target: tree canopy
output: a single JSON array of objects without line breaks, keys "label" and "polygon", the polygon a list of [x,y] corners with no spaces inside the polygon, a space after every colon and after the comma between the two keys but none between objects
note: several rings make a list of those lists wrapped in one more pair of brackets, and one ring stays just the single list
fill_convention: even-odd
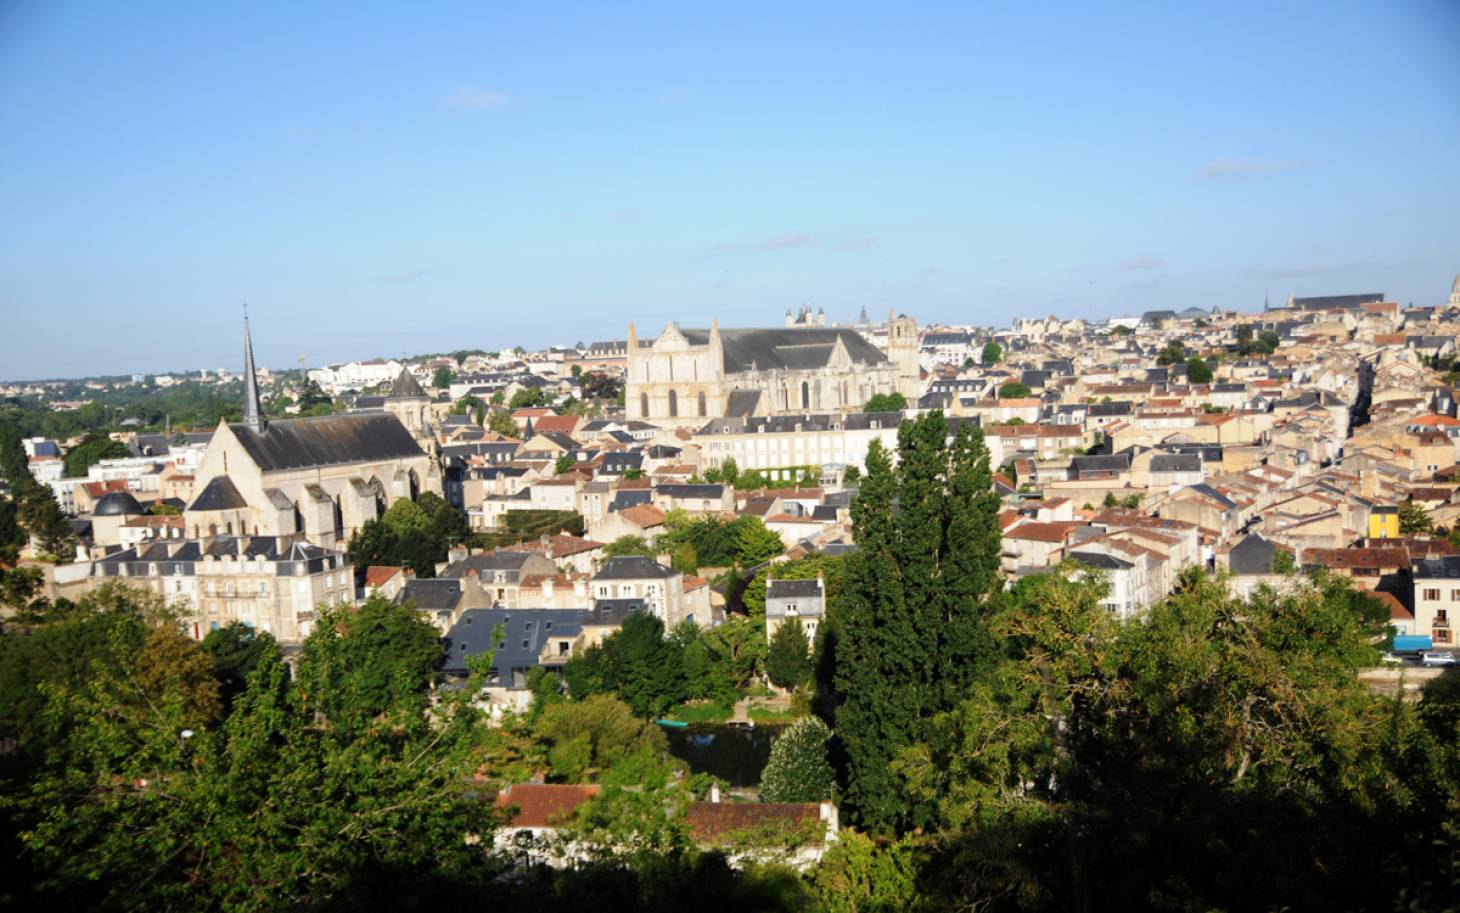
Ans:
[{"label": "tree canopy", "polygon": [[870,413],[877,412],[900,412],[907,408],[906,398],[899,392],[875,394],[864,403],[862,411]]}]

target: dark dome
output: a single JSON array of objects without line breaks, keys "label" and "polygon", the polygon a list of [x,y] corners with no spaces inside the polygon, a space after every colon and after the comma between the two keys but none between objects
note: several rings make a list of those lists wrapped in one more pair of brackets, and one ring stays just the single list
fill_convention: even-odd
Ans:
[{"label": "dark dome", "polygon": [[107,516],[138,515],[145,514],[145,510],[141,505],[128,491],[114,491],[106,494],[95,503],[92,512],[92,516]]}]

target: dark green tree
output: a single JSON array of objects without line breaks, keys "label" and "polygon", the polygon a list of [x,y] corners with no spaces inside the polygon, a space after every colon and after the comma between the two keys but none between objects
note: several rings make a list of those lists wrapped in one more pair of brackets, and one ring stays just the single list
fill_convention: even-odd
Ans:
[{"label": "dark green tree", "polygon": [[113,459],[126,457],[131,454],[126,445],[103,434],[94,432],[86,436],[79,444],[67,451],[64,461],[64,470],[67,478],[86,477],[89,467],[104,459]]},{"label": "dark green tree", "polygon": [[827,754],[831,731],[818,717],[808,716],[798,719],[787,727],[773,742],[769,759],[761,775],[760,788],[761,800],[768,802],[819,802],[830,797],[835,786],[835,778]]},{"label": "dark green tree", "polygon": [[799,618],[793,617],[782,622],[776,629],[770,640],[766,660],[767,677],[778,687],[789,689],[798,687],[809,680],[812,671],[810,655],[811,646]]},{"label": "dark green tree", "polygon": [[998,390],[998,397],[1001,399],[1017,399],[1030,397],[1032,393],[1031,389],[1023,383],[1010,381],[1001,385]]},{"label": "dark green tree", "polygon": [[1214,376],[1210,365],[1203,359],[1197,356],[1193,356],[1186,360],[1188,381],[1193,384],[1209,384]]},{"label": "dark green tree", "polygon": [[267,655],[278,653],[279,647],[270,633],[262,632],[238,622],[208,632],[201,643],[201,648],[211,659],[214,676],[217,680],[225,709],[230,708],[237,697],[244,691],[249,676]]},{"label": "dark green tree", "polygon": [[456,378],[456,373],[447,367],[443,366],[437,368],[433,375],[432,385],[434,388],[441,389],[449,388]]},{"label": "dark green tree", "polygon": [[984,365],[992,365],[996,364],[1002,359],[1003,351],[997,342],[991,340],[984,345],[982,352],[982,361]]},{"label": "dark green tree", "polygon": [[907,400],[900,392],[874,394],[862,406],[862,411],[867,413],[884,412],[900,412],[907,408]]}]

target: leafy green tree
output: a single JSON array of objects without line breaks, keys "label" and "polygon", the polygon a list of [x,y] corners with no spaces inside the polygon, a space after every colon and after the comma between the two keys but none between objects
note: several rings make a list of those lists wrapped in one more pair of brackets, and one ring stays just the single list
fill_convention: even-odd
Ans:
[{"label": "leafy green tree", "polygon": [[456,378],[456,373],[447,367],[441,366],[436,369],[433,375],[432,384],[433,388],[442,389],[449,388]]},{"label": "leafy green tree", "polygon": [[779,625],[770,640],[766,661],[767,677],[780,688],[795,688],[805,683],[811,676],[810,644],[799,618],[790,618]]},{"label": "leafy green tree", "polygon": [[596,694],[616,694],[640,717],[659,716],[686,698],[681,649],[677,642],[666,638],[662,622],[651,614],[635,613],[627,617],[620,629],[568,662],[563,671],[570,693],[577,700]]},{"label": "leafy green tree", "polygon": [[671,555],[671,567],[685,574],[695,574],[698,570],[698,556],[691,542],[683,542],[675,547]]},{"label": "leafy green tree", "polygon": [[127,457],[130,453],[126,445],[104,434],[93,432],[66,453],[64,461],[64,471],[67,478],[86,477],[89,467],[105,459],[113,459]]},{"label": "leafy green tree", "polygon": [[843,475],[843,484],[846,486],[854,486],[860,480],[861,470],[859,466],[853,464],[846,466]]},{"label": "leafy green tree", "polygon": [[1157,364],[1163,366],[1186,361],[1185,346],[1180,340],[1170,340],[1157,355]]},{"label": "leafy green tree", "polygon": [[509,410],[547,406],[548,398],[540,388],[531,387],[524,387],[515,392],[507,405]]},{"label": "leafy green tree", "polygon": [[606,558],[639,556],[637,557],[656,558],[656,551],[644,538],[630,535],[626,535],[618,538],[604,546],[602,554]]},{"label": "leafy green tree", "polygon": [[435,680],[444,659],[444,650],[437,631],[413,606],[396,604],[378,594],[372,594],[357,610],[320,606],[312,629],[303,646],[298,684],[302,704],[338,726],[363,730],[373,718],[391,709],[417,705],[424,709],[428,690]]},{"label": "leafy green tree", "polygon": [[760,518],[753,515],[741,515],[729,525],[733,529],[735,558],[741,566],[750,566],[758,564],[783,552],[785,548],[778,534],[768,528]]},{"label": "leafy green tree", "polygon": [[1295,559],[1293,553],[1283,548],[1276,548],[1273,554],[1271,565],[1272,572],[1278,574],[1291,574],[1295,569]]},{"label": "leafy green tree", "polygon": [[854,830],[844,829],[809,877],[817,899],[825,913],[879,913],[883,911],[912,910],[927,899],[919,889],[919,869],[922,864],[917,844],[909,838],[881,846],[871,838]]},{"label": "leafy green tree", "polygon": [[761,775],[760,792],[763,802],[818,802],[831,797],[835,781],[834,773],[828,761],[828,748],[831,732],[824,722],[813,716],[797,718],[773,742],[768,762]]},{"label": "leafy green tree", "polygon": [[910,802],[893,781],[891,763],[898,753],[922,742],[927,719],[952,709],[993,658],[995,647],[988,619],[999,603],[999,528],[986,447],[972,428],[961,429],[950,449],[947,444],[947,423],[941,413],[935,412],[903,425],[899,432],[897,469],[880,445],[869,450],[866,474],[852,509],[858,552],[848,559],[834,658],[834,682],[842,702],[836,712],[837,730],[847,757],[847,799],[863,825],[876,832],[925,823],[933,817],[932,797]]},{"label": "leafy green tree", "polygon": [[868,399],[863,406],[862,411],[867,413],[886,412],[900,412],[907,408],[906,398],[899,392],[876,394]]},{"label": "leafy green tree", "polygon": [[565,782],[575,783],[596,780],[604,773],[627,758],[644,753],[655,755],[668,751],[667,740],[658,726],[644,721],[624,702],[608,694],[597,694],[572,702],[554,703],[546,708],[534,728],[535,733],[549,745],[549,757],[555,777]]},{"label": "leafy green tree", "polygon": [[734,690],[748,688],[764,670],[767,648],[764,627],[743,616],[733,615],[719,626],[701,633],[698,641],[703,644],[711,659],[713,667],[724,675]]},{"label": "leafy green tree", "polygon": [[[161,692],[139,702],[132,658],[124,653],[112,669],[94,667],[83,683],[55,688],[44,720],[53,748],[6,807],[31,869],[21,905],[110,910],[188,908],[241,910],[370,908],[407,905],[448,883],[464,892],[485,890],[496,873],[467,834],[490,842],[493,810],[461,785],[481,771],[491,733],[472,701],[479,679],[429,709],[415,694],[401,705],[343,709],[340,718],[320,714],[333,701],[306,689],[324,678],[309,668],[320,656],[307,650],[301,662],[301,685],[290,688],[278,654],[265,654],[225,724],[210,727],[192,715],[179,677],[167,676]],[[366,715],[376,722],[367,730],[351,722]],[[67,796],[65,816],[54,814],[60,796]]]},{"label": "leafy green tree", "polygon": [[487,425],[488,430],[500,435],[511,438],[521,438],[523,430],[513,419],[510,412],[505,410],[492,411],[488,418]]},{"label": "leafy green tree", "polygon": [[556,460],[554,466],[554,471],[555,475],[561,475],[570,471],[577,462],[572,455],[566,453],[559,456]]},{"label": "leafy green tree", "polygon": [[1003,353],[1001,346],[996,342],[991,340],[984,345],[982,352],[982,364],[990,366],[996,364],[1001,360]]},{"label": "leafy green tree", "polygon": [[998,390],[998,397],[1001,399],[1018,399],[1030,397],[1032,393],[1031,389],[1023,383],[1010,381],[1001,385]]},{"label": "leafy green tree", "polygon": [[1211,382],[1213,377],[1213,371],[1204,359],[1197,356],[1193,356],[1186,360],[1188,381],[1193,384],[1207,384]]},{"label": "leafy green tree", "polygon": [[1403,535],[1427,534],[1433,531],[1433,520],[1423,506],[1413,501],[1407,501],[1399,505],[1399,512],[1400,530]]},{"label": "leafy green tree", "polygon": [[239,622],[234,622],[209,632],[201,642],[202,651],[211,659],[213,674],[218,683],[220,696],[225,708],[229,708],[245,688],[249,676],[268,654],[278,653],[279,647],[269,632],[261,632]]}]

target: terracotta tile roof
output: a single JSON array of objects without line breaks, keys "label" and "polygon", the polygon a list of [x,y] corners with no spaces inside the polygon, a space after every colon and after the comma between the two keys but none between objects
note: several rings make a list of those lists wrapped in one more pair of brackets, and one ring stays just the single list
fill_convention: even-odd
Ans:
[{"label": "terracotta tile roof", "polygon": [[129,491],[126,480],[110,480],[108,481],[90,482],[82,483],[83,490],[94,499],[98,499],[108,493],[118,491]]},{"label": "terracotta tile roof", "polygon": [[1005,538],[1020,539],[1053,543],[1062,543],[1069,538],[1073,529],[1080,524],[1070,521],[1041,522],[1037,521],[1027,521],[1003,532]]},{"label": "terracotta tile roof", "polygon": [[689,826],[692,839],[699,843],[710,843],[739,831],[784,828],[788,833],[820,820],[820,807],[813,803],[761,803],[693,802],[686,811],[686,822]]},{"label": "terracotta tile roof", "polygon": [[1447,428],[1460,427],[1460,420],[1437,414],[1428,414],[1411,419],[1408,423],[1409,426],[1419,426],[1441,428]]},{"label": "terracotta tile roof", "polygon": [[628,521],[642,528],[647,528],[662,525],[666,513],[650,504],[643,504],[623,509],[617,513]]},{"label": "terracotta tile roof", "polygon": [[372,565],[366,568],[365,583],[366,588],[383,586],[396,576],[402,573],[402,569],[398,567]]},{"label": "terracotta tile roof", "polygon": [[1392,548],[1355,548],[1335,549],[1313,548],[1303,551],[1303,560],[1305,564],[1318,564],[1329,568],[1352,569],[1379,569],[1392,568],[1399,569],[1408,568],[1410,563],[1407,550]]},{"label": "terracotta tile roof", "polygon": [[517,827],[552,827],[569,819],[579,806],[596,796],[601,791],[599,785],[543,784],[518,784],[509,787],[496,797],[493,805],[502,810],[516,809],[510,813],[509,825]]},{"label": "terracotta tile roof", "polygon": [[1389,592],[1366,590],[1360,590],[1366,595],[1370,596],[1383,605],[1389,610],[1390,621],[1411,621],[1415,619],[1413,613],[1403,605],[1395,595]]},{"label": "terracotta tile roof", "polygon": [[550,432],[559,432],[570,436],[581,421],[581,417],[572,415],[544,415],[534,421],[534,431],[539,434]]}]

